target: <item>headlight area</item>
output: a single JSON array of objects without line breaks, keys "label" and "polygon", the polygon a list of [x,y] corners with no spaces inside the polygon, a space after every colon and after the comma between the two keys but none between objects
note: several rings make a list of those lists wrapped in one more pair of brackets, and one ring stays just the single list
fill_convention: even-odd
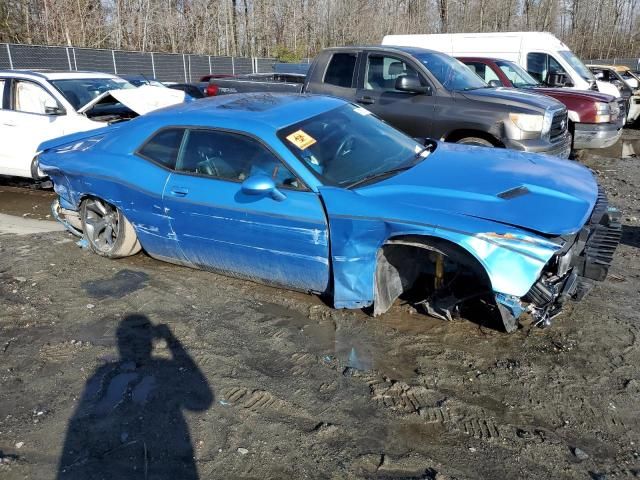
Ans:
[{"label": "headlight area", "polygon": [[564,243],[562,248],[548,263],[537,281],[522,299],[537,325],[547,326],[555,316],[559,314],[564,303],[570,299],[580,301],[593,289],[594,281],[603,281],[607,275],[622,234],[619,210],[609,206],[604,192],[599,186],[598,199],[588,223],[577,233],[557,240]]}]

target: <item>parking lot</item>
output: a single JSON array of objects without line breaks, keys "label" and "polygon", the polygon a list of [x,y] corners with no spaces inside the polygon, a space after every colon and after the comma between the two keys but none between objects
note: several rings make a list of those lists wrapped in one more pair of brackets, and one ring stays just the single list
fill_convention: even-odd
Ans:
[{"label": "parking lot", "polygon": [[[634,478],[640,475],[640,336],[640,162],[631,151],[640,152],[640,130],[627,128],[620,143],[599,153],[582,155],[581,161],[596,171],[612,202],[623,211],[623,238],[607,281],[598,284],[586,300],[572,305],[546,329],[525,327],[508,336],[493,325],[460,320],[445,322],[416,313],[411,307],[397,303],[389,313],[375,319],[360,311],[333,310],[319,298],[160,262],[141,254],[114,262],[91,254],[50,220],[49,206],[54,194],[7,181],[0,186],[0,213],[13,216],[0,218],[0,469],[1,478],[118,478],[123,461],[137,466],[141,478],[397,478],[465,479],[470,478]],[[109,410],[126,400],[128,406],[115,424],[85,412],[90,408]],[[146,364],[144,372],[131,373],[130,361]]]}]

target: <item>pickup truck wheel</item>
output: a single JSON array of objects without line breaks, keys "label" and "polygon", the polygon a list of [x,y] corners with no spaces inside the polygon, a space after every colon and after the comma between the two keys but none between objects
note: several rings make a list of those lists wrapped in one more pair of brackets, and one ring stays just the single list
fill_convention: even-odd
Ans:
[{"label": "pickup truck wheel", "polygon": [[142,249],[134,229],[131,224],[117,208],[102,200],[95,198],[88,198],[82,202],[80,211],[84,235],[92,252],[108,258],[120,258],[136,254]]},{"label": "pickup truck wheel", "polygon": [[492,143],[485,139],[477,137],[466,137],[456,141],[455,143],[469,145],[480,146],[491,147],[495,147]]}]

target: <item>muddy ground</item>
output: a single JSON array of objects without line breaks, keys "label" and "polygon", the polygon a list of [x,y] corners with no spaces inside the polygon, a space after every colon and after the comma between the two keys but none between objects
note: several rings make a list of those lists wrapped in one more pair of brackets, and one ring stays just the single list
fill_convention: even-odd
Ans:
[{"label": "muddy ground", "polygon": [[[599,479],[640,477],[640,160],[630,155],[630,147],[640,153],[640,130],[626,130],[623,143],[600,155],[586,154],[580,160],[596,170],[613,203],[624,210],[624,237],[608,279],[597,286],[585,301],[570,306],[547,330],[525,327],[510,336],[489,326],[462,320],[445,322],[416,314],[407,306],[398,304],[385,316],[373,319],[360,311],[334,311],[318,298],[154,261],[143,254],[113,262],[88,253],[68,233],[0,234],[0,479],[100,478],[225,478],[407,478],[470,479],[474,478]],[[47,221],[50,193],[0,185],[0,212]]]}]

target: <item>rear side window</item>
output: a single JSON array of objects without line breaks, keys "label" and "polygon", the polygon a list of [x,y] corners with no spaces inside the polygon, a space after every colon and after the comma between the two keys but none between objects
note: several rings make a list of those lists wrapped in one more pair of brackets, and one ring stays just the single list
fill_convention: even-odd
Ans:
[{"label": "rear side window", "polygon": [[162,130],[157,133],[150,139],[139,149],[138,154],[143,157],[170,169],[174,169],[176,165],[176,161],[184,133],[184,129],[180,128],[170,128]]},{"label": "rear side window", "polygon": [[357,55],[353,53],[335,53],[332,57],[325,74],[324,83],[346,88],[351,88],[352,86],[356,63]]},{"label": "rear side window", "polygon": [[466,62],[464,63],[482,79],[486,82],[493,80],[499,80],[499,78],[490,66],[480,62]]}]

